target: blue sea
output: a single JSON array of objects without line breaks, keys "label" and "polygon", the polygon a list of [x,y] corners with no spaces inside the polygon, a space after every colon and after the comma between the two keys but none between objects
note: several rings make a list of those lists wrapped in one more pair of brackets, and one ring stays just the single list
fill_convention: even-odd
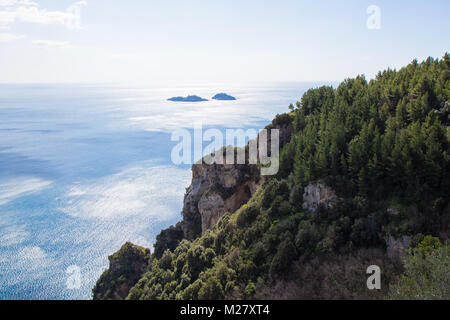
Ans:
[{"label": "blue sea", "polygon": [[[0,299],[91,299],[91,288],[108,264],[108,255],[118,250],[126,240],[151,249],[158,231],[180,221],[184,193],[191,180],[190,166],[172,164],[170,151],[178,143],[171,141],[171,133],[180,128],[191,128],[200,120],[204,127],[225,128],[262,128],[271,121],[276,114],[286,112],[290,103],[295,103],[308,88],[321,85],[317,83],[285,83],[269,85],[190,85],[166,86],[70,85],[14,85],[0,84]],[[192,94],[208,98],[219,92],[226,92],[238,98],[238,101],[211,101],[198,103],[168,102],[167,98]],[[74,269],[78,270],[78,281],[75,287],[69,281]]]}]

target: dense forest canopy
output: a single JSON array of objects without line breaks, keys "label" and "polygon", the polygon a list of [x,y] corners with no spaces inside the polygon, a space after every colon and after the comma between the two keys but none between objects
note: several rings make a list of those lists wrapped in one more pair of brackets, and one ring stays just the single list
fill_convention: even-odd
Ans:
[{"label": "dense forest canopy", "polygon": [[[151,266],[129,292],[128,299],[214,299],[237,298],[306,298],[310,299],[347,298],[420,298],[439,291],[439,297],[450,298],[449,269],[449,247],[444,245],[449,239],[449,217],[450,163],[449,155],[450,89],[450,57],[446,53],[442,59],[429,58],[421,63],[415,61],[398,71],[389,69],[378,74],[375,79],[368,81],[362,76],[345,80],[336,88],[326,86],[309,90],[289,113],[277,116],[275,120],[293,126],[293,136],[281,151],[279,175],[266,180],[249,202],[237,211],[225,214],[213,228],[192,241],[181,239],[177,226],[162,232],[155,245],[158,254],[150,255]],[[337,192],[339,202],[333,207],[319,207],[313,213],[302,205],[305,187],[319,180]],[[413,290],[407,275],[416,272],[425,276],[430,273],[417,271],[416,261],[433,261],[422,265],[422,270],[433,267],[445,281],[429,282],[426,293]],[[410,248],[422,248],[431,241],[433,250],[411,251],[411,258],[393,257],[388,254],[389,239],[399,239],[407,236]],[[109,299],[112,290],[123,281],[107,270],[94,289],[94,298]],[[374,263],[383,269],[382,290],[368,291],[366,285],[366,268]],[[409,272],[404,278],[399,277],[405,270]],[[170,234],[178,234],[175,243]]]}]

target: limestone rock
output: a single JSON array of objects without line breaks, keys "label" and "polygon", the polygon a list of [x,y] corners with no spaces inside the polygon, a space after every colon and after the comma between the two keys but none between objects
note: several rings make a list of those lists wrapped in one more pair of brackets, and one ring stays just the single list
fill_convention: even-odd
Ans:
[{"label": "limestone rock", "polygon": [[228,165],[230,164],[218,165],[216,164],[210,165],[204,164],[195,164],[192,169],[193,175],[191,184],[188,188],[184,199],[183,218],[184,223],[183,228],[185,236],[189,239],[193,239],[214,226],[220,218],[227,212],[233,212],[248,201],[252,195],[256,190],[256,185],[260,179],[257,166],[243,165]]},{"label": "limestone rock", "polygon": [[411,241],[411,237],[407,236],[402,236],[401,238],[397,239],[390,235],[386,241],[387,249],[387,253],[388,257],[392,258],[396,258],[405,256],[407,252],[407,249]]},{"label": "limestone rock", "polygon": [[217,223],[220,218],[226,211],[224,200],[222,198],[218,193],[213,193],[205,197],[202,197],[198,204],[198,209],[201,216],[202,222],[202,235],[209,229]]},{"label": "limestone rock", "polygon": [[315,212],[318,207],[322,206],[326,208],[331,208],[335,206],[338,200],[338,198],[334,190],[322,182],[317,182],[309,184],[305,189],[303,196],[303,208]]},{"label": "limestone rock", "polygon": [[[227,212],[233,213],[242,206],[247,203],[258,187],[264,180],[260,173],[260,169],[258,165],[243,164],[206,164],[203,160],[192,166],[192,178],[191,185],[187,188],[184,200],[183,215],[183,230],[185,238],[192,240],[199,236],[215,225],[220,218]],[[292,121],[292,117],[288,115],[281,115],[276,117],[272,124],[266,127],[267,129],[280,129],[280,148],[290,141],[293,132]],[[271,141],[271,136],[269,133],[268,138],[268,151],[270,151]],[[248,160],[248,153],[246,153],[246,160]]]}]

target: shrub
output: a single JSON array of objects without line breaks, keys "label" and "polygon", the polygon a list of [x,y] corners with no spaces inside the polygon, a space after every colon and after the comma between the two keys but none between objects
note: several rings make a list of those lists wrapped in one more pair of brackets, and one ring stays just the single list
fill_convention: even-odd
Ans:
[{"label": "shrub", "polygon": [[249,298],[256,292],[256,285],[254,283],[250,281],[247,285],[245,289],[245,295],[248,299]]},{"label": "shrub", "polygon": [[204,253],[202,257],[203,260],[205,265],[206,266],[208,267],[212,265],[213,261],[213,260],[216,256],[216,255],[213,249],[209,248],[207,248]]},{"label": "shrub", "polygon": [[296,258],[296,250],[294,246],[291,241],[286,240],[281,243],[275,256],[274,257],[270,266],[270,276],[273,278],[278,275],[285,271],[289,268],[291,264]]},{"label": "shrub", "polygon": [[242,228],[247,226],[250,225],[259,214],[260,213],[259,209],[255,206],[245,206],[247,207],[243,208],[237,218],[236,222],[238,227]]},{"label": "shrub", "polygon": [[298,184],[293,187],[291,192],[290,195],[290,199],[289,197],[290,202],[294,207],[299,209],[302,208],[303,201],[303,197],[304,189],[302,185]]},{"label": "shrub", "polygon": [[290,189],[289,191],[289,186],[286,180],[283,180],[279,181],[275,179],[272,179],[265,188],[264,191],[262,199],[262,206],[265,210],[266,209],[270,207],[277,196],[280,196],[282,200],[285,199],[289,199]]},{"label": "shrub", "polygon": [[198,245],[195,246],[188,250],[187,255],[187,260],[190,273],[192,278],[197,278],[199,273],[200,273],[205,265],[204,262],[203,255],[205,250],[202,246]]},{"label": "shrub", "polygon": [[173,226],[167,229],[163,230],[157,235],[156,240],[154,247],[155,248],[154,253],[155,257],[159,259],[167,249],[174,251],[177,246],[183,238],[184,236],[182,228],[182,223],[178,223],[175,227]]},{"label": "shrub", "polygon": [[158,263],[159,267],[165,270],[171,268],[172,260],[172,254],[170,250],[166,250],[162,256]]},{"label": "shrub", "polygon": [[450,245],[442,246],[437,238],[427,236],[415,249],[411,250],[409,255],[404,261],[404,265],[405,271],[398,282],[390,287],[389,299],[402,300],[410,299],[417,300],[435,300],[439,299],[446,300],[450,300]]},{"label": "shrub", "polygon": [[202,280],[198,279],[184,290],[181,294],[182,301],[183,300],[198,300],[199,298],[199,292],[202,287],[203,287],[203,283]]},{"label": "shrub", "polygon": [[224,298],[224,295],[223,288],[220,282],[216,277],[213,276],[208,278],[201,288],[198,293],[198,298],[201,300],[220,300]]},{"label": "shrub", "polygon": [[299,224],[299,228],[295,240],[295,244],[298,250],[303,254],[310,254],[314,252],[317,244],[320,240],[322,236],[318,228],[313,224],[308,221],[304,221]]},{"label": "shrub", "polygon": [[262,264],[265,260],[266,256],[266,252],[264,248],[264,245],[260,242],[258,242],[252,251],[252,257],[253,261],[257,266]]}]

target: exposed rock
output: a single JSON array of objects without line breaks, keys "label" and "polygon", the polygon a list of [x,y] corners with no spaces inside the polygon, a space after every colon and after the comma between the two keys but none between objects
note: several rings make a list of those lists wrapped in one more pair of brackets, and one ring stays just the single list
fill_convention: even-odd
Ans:
[{"label": "exposed rock", "polygon": [[399,239],[395,239],[395,238],[391,236],[390,235],[386,241],[387,249],[387,253],[388,257],[392,258],[396,258],[405,256],[407,252],[407,248],[408,248],[411,241],[411,237],[407,236],[403,236]]},{"label": "exposed rock", "polygon": [[255,185],[260,179],[257,166],[243,165],[232,165],[228,164],[220,165],[215,164],[210,165],[204,164],[195,164],[192,169],[193,174],[192,183],[188,188],[185,196],[183,212],[184,224],[183,228],[185,236],[189,239],[195,238],[209,229],[227,212],[233,212],[248,201],[253,193],[256,189]]},{"label": "exposed rock", "polygon": [[[220,218],[227,212],[234,212],[247,202],[256,191],[257,187],[263,182],[258,165],[248,165],[248,152],[246,152],[246,164],[214,164],[210,165],[206,164],[202,161],[192,166],[192,180],[191,184],[187,189],[184,199],[183,216],[183,228],[184,236],[188,239],[194,239],[215,225]],[[292,118],[288,115],[278,115],[270,125],[265,128],[269,130],[268,139],[268,150],[270,153],[271,140],[270,129],[280,129],[280,148],[290,141],[293,132],[292,123]]]},{"label": "exposed rock", "polygon": [[202,235],[209,229],[214,226],[227,210],[226,209],[224,201],[221,196],[217,193],[214,192],[208,195],[201,198],[198,204],[198,208],[201,216],[202,224]]},{"label": "exposed rock", "polygon": [[[184,236],[188,239],[193,239],[199,236],[209,229],[213,227],[222,216],[227,212],[234,212],[247,202],[256,191],[259,185],[263,182],[258,165],[248,165],[248,152],[246,152],[246,164],[216,164],[208,165],[202,161],[192,166],[192,178],[191,185],[187,188],[184,200],[183,215],[183,228]],[[292,117],[288,115],[278,115],[272,123],[265,128],[269,130],[268,139],[268,150],[270,153],[271,147],[271,140],[270,129],[279,129],[280,143],[280,148],[290,141],[293,132],[292,123]]]},{"label": "exposed rock", "polygon": [[322,182],[316,182],[310,184],[305,188],[303,196],[303,208],[315,212],[318,207],[322,206],[329,209],[335,206],[338,200],[338,198],[334,190]]},{"label": "exposed rock", "polygon": [[248,181],[238,187],[236,192],[231,196],[224,200],[221,195],[216,192],[208,193],[203,196],[198,203],[198,207],[202,220],[202,235],[208,230],[211,229],[226,212],[234,212],[239,209],[242,205],[246,203],[257,190],[257,184],[253,181]]},{"label": "exposed rock", "polygon": [[119,251],[108,257],[110,266],[101,276],[93,289],[93,300],[120,300],[125,299],[128,294],[130,289],[134,286],[142,275],[151,268],[150,255],[150,250],[127,242]]}]

